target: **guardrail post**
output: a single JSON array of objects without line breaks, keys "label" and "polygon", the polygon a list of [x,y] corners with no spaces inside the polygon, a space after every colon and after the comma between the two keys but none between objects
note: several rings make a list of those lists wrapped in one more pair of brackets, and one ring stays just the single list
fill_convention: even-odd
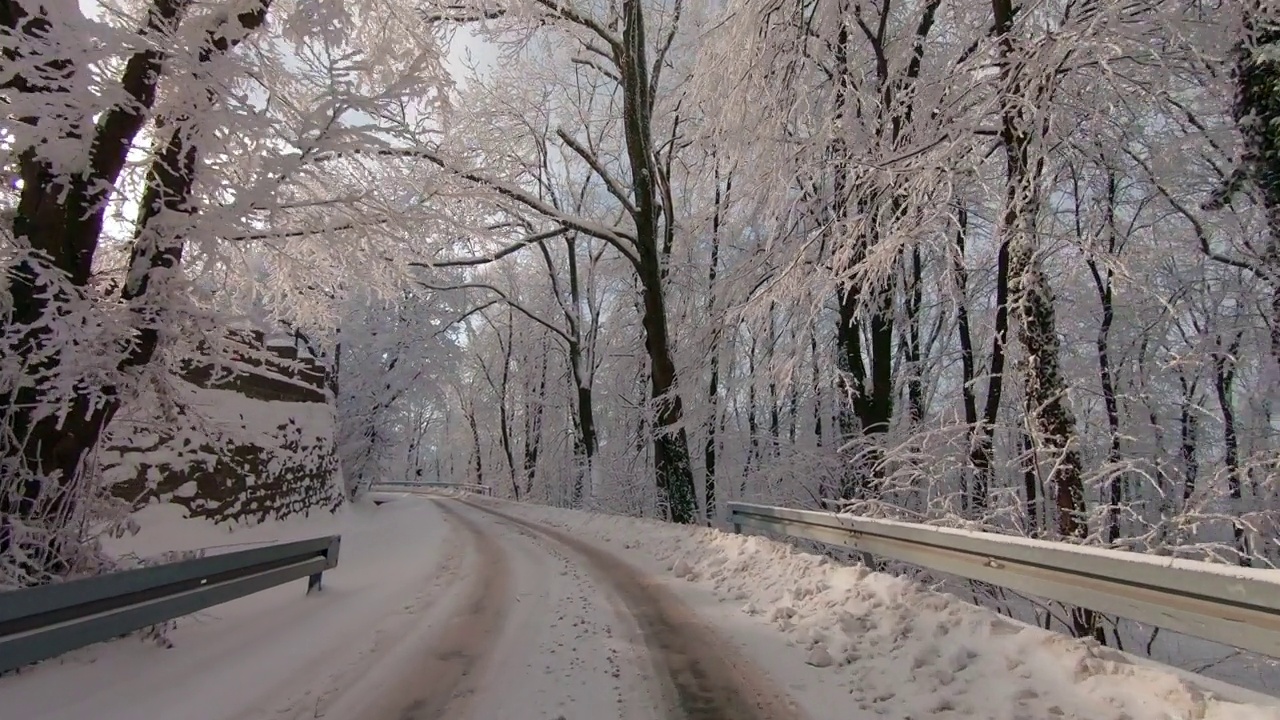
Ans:
[{"label": "guardrail post", "polygon": [[323,552],[326,562],[325,567],[318,572],[308,576],[308,585],[306,594],[310,594],[314,591],[318,591],[322,589],[322,576],[324,570],[331,569],[337,566],[340,547],[340,536],[331,536],[329,545]]}]

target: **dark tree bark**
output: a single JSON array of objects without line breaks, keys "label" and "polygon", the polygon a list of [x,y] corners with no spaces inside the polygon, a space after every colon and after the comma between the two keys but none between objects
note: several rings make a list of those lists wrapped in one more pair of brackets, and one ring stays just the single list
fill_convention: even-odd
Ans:
[{"label": "dark tree bark", "polygon": [[[1232,513],[1239,513],[1242,508],[1243,471],[1239,459],[1239,440],[1236,426],[1235,407],[1232,395],[1236,369],[1237,355],[1243,334],[1237,334],[1228,347],[1215,351],[1212,357],[1214,372],[1214,387],[1223,418],[1224,463],[1227,471],[1228,491],[1233,506]],[[1238,563],[1242,566],[1252,566],[1252,559],[1245,526],[1238,517],[1232,516],[1233,537],[1238,557]]]},{"label": "dark tree bark", "polygon": [[773,359],[776,351],[777,337],[775,306],[771,303],[769,311],[768,340],[768,361],[767,370],[769,374],[768,390],[769,402],[769,410],[770,456],[777,457],[780,446],[781,420],[781,409]]},{"label": "dark tree bark", "polygon": [[[717,455],[721,417],[719,401],[720,384],[719,367],[720,336],[718,323],[716,323],[710,350],[709,365],[708,401],[709,413],[704,450],[705,477],[704,482],[706,519],[710,522],[716,516],[717,498]],[[724,178],[722,193],[720,162],[717,156],[714,166],[714,178],[715,184],[708,280],[708,317],[715,324],[717,280],[720,246],[720,236],[723,219],[723,207],[727,205],[732,188],[732,172]]]},{"label": "dark tree bark", "polygon": [[[1095,258],[1089,257],[1086,261],[1098,293],[1102,316],[1096,340],[1096,346],[1101,386],[1108,423],[1109,441],[1107,460],[1109,469],[1107,482],[1108,502],[1105,524],[1105,538],[1108,543],[1114,543],[1121,537],[1120,509],[1123,499],[1124,476],[1117,469],[1122,457],[1119,405],[1110,354],[1110,334],[1115,315],[1112,281],[1114,271],[1109,267],[1101,268]],[[1118,191],[1118,183],[1115,171],[1108,167],[1107,178],[1106,203],[1107,253],[1114,255],[1119,248],[1115,214]],[[1075,184],[1077,237],[1083,239],[1084,233],[1081,223],[1082,210],[1079,185],[1072,176]]]},{"label": "dark tree bark", "polygon": [[[513,340],[514,317],[509,311],[506,325],[507,333],[504,341],[501,331],[489,321],[499,338],[502,354],[502,369],[496,382],[484,361],[480,361],[482,370],[488,383],[498,399],[500,444],[507,463],[509,480],[514,499],[518,501],[521,495],[512,436],[508,393]],[[486,314],[485,319],[489,320]]]},{"label": "dark tree bark", "polygon": [[921,373],[923,354],[921,326],[921,316],[923,301],[923,258],[917,246],[910,252],[905,306],[906,336],[903,343],[905,351],[907,368],[907,384],[908,418],[912,425],[917,425],[924,419],[924,387]]},{"label": "dark tree bark", "polygon": [[1188,382],[1185,375],[1180,375],[1182,394],[1179,422],[1180,434],[1180,455],[1182,462],[1184,476],[1182,494],[1183,508],[1191,500],[1197,487],[1199,475],[1198,444],[1198,420],[1196,399],[1198,380]]},{"label": "dark tree bark", "polygon": [[[594,464],[598,453],[598,443],[594,415],[591,368],[586,367],[589,360],[584,350],[585,334],[581,309],[585,301],[578,266],[578,238],[575,233],[565,235],[569,288],[569,303],[560,305],[568,327],[565,337],[567,343],[571,374],[574,384],[576,411],[573,415],[574,435],[574,455],[577,460],[571,493],[571,502],[574,507],[581,507],[586,490],[585,485],[592,481]],[[544,256],[554,287],[556,273],[550,254],[544,247]]]},{"label": "dark tree bark", "polygon": [[472,461],[471,465],[474,471],[475,483],[479,485],[484,485],[483,462],[483,451],[474,410],[474,406],[468,403],[464,409],[473,444]]},{"label": "dark tree bark", "polygon": [[1025,432],[1020,432],[1019,436],[1021,447],[1023,472],[1024,510],[1027,520],[1026,530],[1029,537],[1035,537],[1042,533],[1042,522],[1040,516],[1040,503],[1039,480],[1034,448],[1031,437]]},{"label": "dark tree bark", "polygon": [[997,255],[995,312],[990,359],[986,374],[987,385],[981,418],[978,412],[977,394],[978,368],[967,304],[968,275],[965,260],[968,219],[967,209],[962,206],[957,209],[956,253],[953,272],[959,296],[956,313],[962,365],[962,400],[970,446],[969,462],[973,472],[971,484],[962,490],[962,508],[979,518],[987,508],[989,489],[993,480],[994,434],[1002,397],[1009,318],[1009,257],[1007,236],[1001,239]]},{"label": "dark tree bark", "polygon": [[525,483],[525,495],[531,493],[534,485],[542,436],[542,426],[546,395],[548,364],[548,356],[545,337],[541,344],[542,348],[539,379],[533,399],[526,403],[526,414],[525,441],[523,457],[523,472]]},{"label": "dark tree bark", "polygon": [[664,216],[652,119],[655,100],[647,56],[646,21],[642,0],[623,0],[621,45],[616,58],[622,79],[624,130],[634,203],[635,245],[643,305],[642,322],[650,365],[652,397],[655,403],[653,443],[656,480],[660,502],[665,505],[670,521],[693,524],[697,519],[697,503],[687,435],[683,425],[683,406],[679,393],[667,318],[662,251],[664,238],[675,235],[669,214]]},{"label": "dark tree bark", "polygon": [[[1039,185],[1043,159],[1032,159],[1034,134],[1040,130],[1030,109],[1046,99],[1047,88],[1029,88],[1025,75],[1020,72],[1022,64],[1020,41],[1013,36],[1014,0],[992,0],[994,29],[1000,58],[1001,108],[1000,138],[1006,157],[1006,183],[1002,227],[1009,254],[1009,292],[1019,325],[1019,338],[1028,358],[1025,376],[1026,409],[1037,432],[1036,442],[1042,443],[1050,456],[1050,479],[1055,489],[1059,533],[1083,539],[1088,533],[1082,471],[1074,418],[1066,398],[1066,384],[1061,374],[1054,301],[1048,278],[1041,267],[1035,235],[1040,198]],[[1072,630],[1079,636],[1090,634],[1106,642],[1094,612],[1077,608],[1072,610]]]},{"label": "dark tree bark", "polygon": [[748,354],[748,403],[747,412],[748,434],[749,441],[746,461],[744,465],[738,493],[740,498],[746,496],[748,480],[755,468],[760,456],[759,443],[759,423],[757,417],[757,392],[755,375],[756,369],[756,352],[758,343],[757,338],[753,335]]},{"label": "dark tree bark", "polygon": [[814,399],[814,429],[815,445],[820,448],[824,442],[822,388],[823,388],[820,357],[817,341],[817,334],[811,324],[809,337],[811,368],[811,389]]}]

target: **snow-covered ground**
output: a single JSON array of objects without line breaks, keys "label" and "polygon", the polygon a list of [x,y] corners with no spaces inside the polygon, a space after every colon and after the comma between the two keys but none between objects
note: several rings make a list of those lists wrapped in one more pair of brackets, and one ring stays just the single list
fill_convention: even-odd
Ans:
[{"label": "snow-covered ground", "polygon": [[[359,720],[532,720],[665,719],[685,698],[668,675],[679,651],[706,667],[729,655],[712,642],[684,648],[672,627],[658,640],[636,622],[635,597],[624,599],[617,590],[617,572],[595,573],[561,544],[454,500],[394,495],[396,503],[356,505],[337,517],[319,517],[245,528],[234,533],[176,516],[172,508],[150,507],[141,519],[147,530],[114,548],[145,556],[210,546],[222,551],[254,543],[341,531],[343,542],[339,567],[326,573],[323,593],[305,597],[301,580],[184,618],[167,635],[172,648],[131,638],[87,648],[0,680],[0,720],[38,718],[45,720],[169,718],[224,720],[320,718]],[[789,714],[734,714],[742,720],[793,720]],[[730,701],[752,695],[737,690],[717,693]],[[684,718],[717,718],[691,711]],[[692,684],[707,688],[705,677]]]},{"label": "snow-covered ground", "polygon": [[143,512],[143,532],[118,543],[116,549],[146,555],[211,546],[230,551],[249,544],[342,532],[343,540],[339,567],[325,573],[325,590],[307,597],[303,580],[287,584],[183,618],[167,635],[171,648],[132,638],[86,648],[0,680],[0,719],[101,720],[262,718],[312,717],[325,703],[324,691],[359,674],[413,627],[418,608],[439,598],[450,563],[459,564],[445,524],[422,508],[390,505],[377,508],[356,505],[336,517],[327,514],[243,528],[233,533],[200,520],[180,520],[172,506],[154,506]]},{"label": "snow-covered ground", "polygon": [[1280,720],[1277,707],[1224,701],[1163,669],[1144,667],[1117,653],[1024,625],[901,579],[838,565],[770,540],[645,521],[473,498],[458,500],[383,493],[381,505],[357,504],[337,516],[324,515],[227,532],[159,506],[144,511],[143,532],[114,548],[144,554],[343,533],[342,557],[319,595],[305,596],[301,580],[185,618],[168,635],[172,648],[132,638],[92,647],[0,679],[0,720],[273,719],[632,720],[752,720],[979,719],[1006,720]]},{"label": "snow-covered ground", "polygon": [[949,595],[935,593],[905,579],[838,564],[769,539],[561,509],[484,500],[497,509],[589,539],[660,578],[777,681],[785,683],[812,718],[984,718],[1003,719],[1080,718],[1084,720],[1280,720],[1278,701],[1151,665],[1117,651],[1013,621]]}]

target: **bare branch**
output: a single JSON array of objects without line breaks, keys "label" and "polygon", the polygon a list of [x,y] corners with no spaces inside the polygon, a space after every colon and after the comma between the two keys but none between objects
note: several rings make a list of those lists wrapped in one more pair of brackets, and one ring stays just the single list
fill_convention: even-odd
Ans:
[{"label": "bare branch", "polygon": [[419,281],[420,285],[427,289],[439,291],[447,291],[472,289],[485,290],[493,293],[499,297],[501,302],[524,315],[530,319],[568,342],[572,342],[570,338],[564,331],[525,308],[499,288],[485,283],[468,283],[456,285],[436,286],[424,281]]},{"label": "bare branch", "polygon": [[560,128],[556,132],[558,137],[564,142],[589,165],[604,182],[612,195],[621,203],[628,213],[634,216],[638,211],[622,187],[609,173],[594,155],[570,136],[564,129]]},{"label": "bare branch", "polygon": [[420,151],[416,156],[426,159],[451,174],[492,190],[502,196],[512,200],[566,227],[606,242],[617,250],[635,266],[639,268],[640,260],[633,248],[635,241],[634,237],[616,228],[608,228],[567,214],[522,190],[509,184],[483,175],[477,172],[457,169],[450,166],[443,158],[431,151]]},{"label": "bare branch", "polygon": [[590,59],[584,58],[579,58],[575,57],[570,60],[571,63],[590,67],[611,80],[616,83],[621,83],[620,77],[611,70],[604,67]]},{"label": "bare branch", "polygon": [[1149,164],[1130,149],[1126,148],[1124,152],[1144,170],[1155,187],[1173,209],[1185,218],[1191,226],[1198,240],[1201,251],[1206,257],[1226,265],[1247,271],[1263,280],[1274,281],[1265,271],[1246,260],[1225,255],[1212,248],[1208,232],[1201,221],[1183,204],[1175,198],[1156,177]]},{"label": "bare branch", "polygon": [[540,244],[547,240],[567,233],[569,228],[561,227],[556,229],[526,237],[489,255],[472,258],[461,258],[428,262],[410,262],[408,266],[425,268],[478,266],[492,263],[531,245]]}]

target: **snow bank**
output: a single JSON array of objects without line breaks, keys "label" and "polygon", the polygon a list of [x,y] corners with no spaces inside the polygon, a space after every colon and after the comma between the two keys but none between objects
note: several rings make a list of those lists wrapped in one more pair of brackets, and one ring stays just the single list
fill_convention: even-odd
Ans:
[{"label": "snow bank", "polygon": [[169,502],[150,505],[132,514],[138,531],[121,537],[103,537],[103,549],[112,556],[120,559],[161,560],[192,551],[202,551],[207,554],[236,551],[257,545],[280,543],[342,533],[344,527],[351,527],[368,510],[345,505],[335,512],[325,508],[317,508],[282,519],[270,519],[260,523],[234,522],[218,522],[202,517],[192,517],[186,508]]},{"label": "snow bank", "polygon": [[767,623],[789,644],[802,650],[808,663],[846,683],[851,703],[848,717],[866,718],[873,714],[899,718],[990,718],[994,720],[1033,720],[1065,718],[1088,720],[1280,720],[1280,706],[1242,704],[1219,698],[1170,669],[1145,665],[1121,652],[1020,623],[949,595],[931,591],[909,580],[872,572],[861,566],[845,566],[762,537],[734,535],[708,529],[675,526],[658,522],[487,500],[505,511],[567,530],[576,536],[608,542],[610,550],[641,566],[653,566],[705,588],[735,605],[756,623]]}]

